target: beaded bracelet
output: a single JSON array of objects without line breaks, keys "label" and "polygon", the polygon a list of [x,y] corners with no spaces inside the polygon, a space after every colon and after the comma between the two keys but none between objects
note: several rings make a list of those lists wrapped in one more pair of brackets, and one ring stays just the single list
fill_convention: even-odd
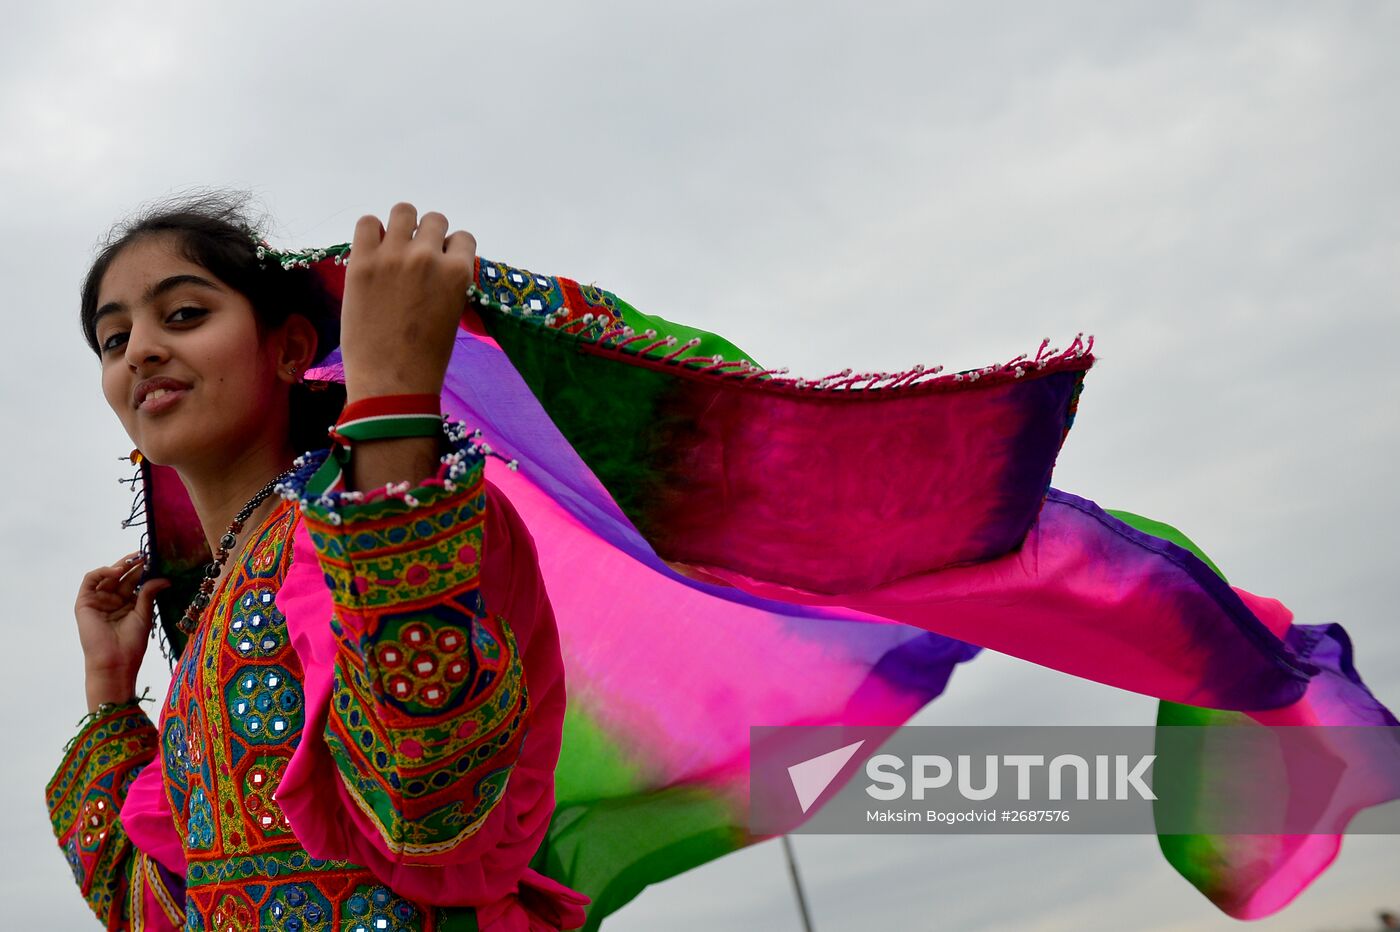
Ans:
[{"label": "beaded bracelet", "polygon": [[79,737],[91,726],[98,721],[118,711],[134,707],[139,707],[140,703],[153,701],[153,697],[149,696],[150,688],[146,687],[139,696],[135,695],[124,701],[118,702],[110,701],[101,703],[94,709],[83,716],[77,724],[77,733],[64,746],[63,750],[65,754],[72,749]]},{"label": "beaded bracelet", "polygon": [[92,712],[87,714],[94,719],[104,717],[118,710],[139,705],[143,702],[152,701],[149,695],[149,687],[146,687],[140,696],[134,695],[125,701],[109,701],[100,703]]}]

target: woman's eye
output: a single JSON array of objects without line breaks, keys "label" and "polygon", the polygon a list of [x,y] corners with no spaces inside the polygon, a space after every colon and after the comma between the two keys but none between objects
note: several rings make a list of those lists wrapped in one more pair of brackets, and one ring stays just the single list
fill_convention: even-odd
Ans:
[{"label": "woman's eye", "polygon": [[[194,306],[184,306],[172,311],[166,323],[186,323],[204,316],[209,312],[205,308]],[[120,340],[128,335],[124,332],[112,333],[102,344],[101,348],[104,352],[117,348],[120,344]]]},{"label": "woman's eye", "polygon": [[[175,322],[185,322],[194,319],[207,313],[205,309],[193,306],[186,306],[177,309],[172,313],[171,318]],[[175,316],[189,311],[191,316],[186,317],[181,320],[175,320]]]}]

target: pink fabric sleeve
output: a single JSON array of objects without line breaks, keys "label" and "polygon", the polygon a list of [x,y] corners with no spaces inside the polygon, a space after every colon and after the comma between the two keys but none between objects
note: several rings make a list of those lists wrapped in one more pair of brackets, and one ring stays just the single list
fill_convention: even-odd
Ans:
[{"label": "pink fabric sleeve", "polygon": [[[331,707],[344,693],[336,677],[348,662],[343,638],[338,638],[333,624],[353,633],[358,623],[333,596],[336,575],[346,572],[331,556],[356,528],[353,518],[338,526],[344,535],[337,544],[328,544],[324,524],[307,521],[304,509],[293,531],[292,562],[276,600],[305,673],[306,725],[276,795],[299,841],[313,857],[345,859],[365,866],[399,894],[428,904],[477,906],[480,928],[510,932],[575,928],[582,924],[587,897],[527,867],[545,836],[554,807],[554,769],[558,759],[565,703],[564,674],[554,616],[538,570],[534,541],[509,500],[479,472],[446,500],[439,494],[428,511],[406,508],[401,519],[379,516],[377,526],[422,527],[422,518],[446,522],[445,515],[475,500],[485,509],[478,571],[482,615],[510,626],[493,632],[496,640],[512,640],[521,663],[528,716],[524,737],[495,805],[472,834],[434,851],[428,845],[406,850],[385,837],[383,812],[367,811],[363,797],[351,791],[359,780],[379,779],[375,774],[346,773],[346,755],[335,754],[337,711]],[[414,739],[387,715],[373,726],[401,748]],[[451,663],[460,653],[443,651],[421,655],[438,664]],[[410,812],[393,812],[409,837],[415,832]],[[391,694],[398,682],[377,670],[382,690]],[[469,543],[453,543],[462,559],[476,559]],[[409,500],[430,498],[424,485],[408,493]],[[468,735],[473,722],[464,714],[458,734]],[[384,628],[387,612],[367,624]]]}]

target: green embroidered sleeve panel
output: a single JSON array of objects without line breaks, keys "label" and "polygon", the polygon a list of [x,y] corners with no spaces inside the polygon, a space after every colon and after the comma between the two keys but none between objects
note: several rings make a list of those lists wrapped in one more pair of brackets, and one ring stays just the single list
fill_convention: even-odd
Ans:
[{"label": "green embroidered sleeve panel", "polygon": [[335,673],[324,739],[354,805],[350,815],[364,820],[392,859],[405,863],[427,863],[450,852],[478,832],[502,797],[526,735],[528,701],[522,661],[511,624],[484,604],[480,585],[487,503],[483,446],[458,423],[446,420],[444,451],[436,474],[409,489],[408,483],[364,493],[333,489],[306,496],[307,481],[325,461],[313,455],[288,484],[297,499],[334,603]]},{"label": "green embroidered sleeve panel", "polygon": [[109,931],[134,928],[134,915],[142,910],[142,857],[127,838],[118,817],[131,785],[143,767],[157,758],[159,744],[157,729],[135,700],[128,703],[104,708],[88,717],[80,731],[67,748],[62,761],[46,788],[46,803],[55,836],[86,902]]}]

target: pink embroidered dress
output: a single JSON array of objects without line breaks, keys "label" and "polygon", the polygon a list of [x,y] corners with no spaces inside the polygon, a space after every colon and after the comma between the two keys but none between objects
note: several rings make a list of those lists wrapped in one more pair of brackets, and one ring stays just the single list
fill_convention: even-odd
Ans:
[{"label": "pink embroidered dress", "polygon": [[75,739],[46,792],[58,841],[90,906],[109,929],[275,930],[540,930],[579,927],[588,899],[529,867],[549,824],[566,698],[555,618],[539,575],[534,542],[512,505],[484,475],[484,456],[459,423],[448,420],[437,474],[408,491],[306,495],[308,481],[328,451],[306,455],[272,513],[254,530],[240,559],[229,564],[176,669],[156,725],[135,702],[92,718]]}]

